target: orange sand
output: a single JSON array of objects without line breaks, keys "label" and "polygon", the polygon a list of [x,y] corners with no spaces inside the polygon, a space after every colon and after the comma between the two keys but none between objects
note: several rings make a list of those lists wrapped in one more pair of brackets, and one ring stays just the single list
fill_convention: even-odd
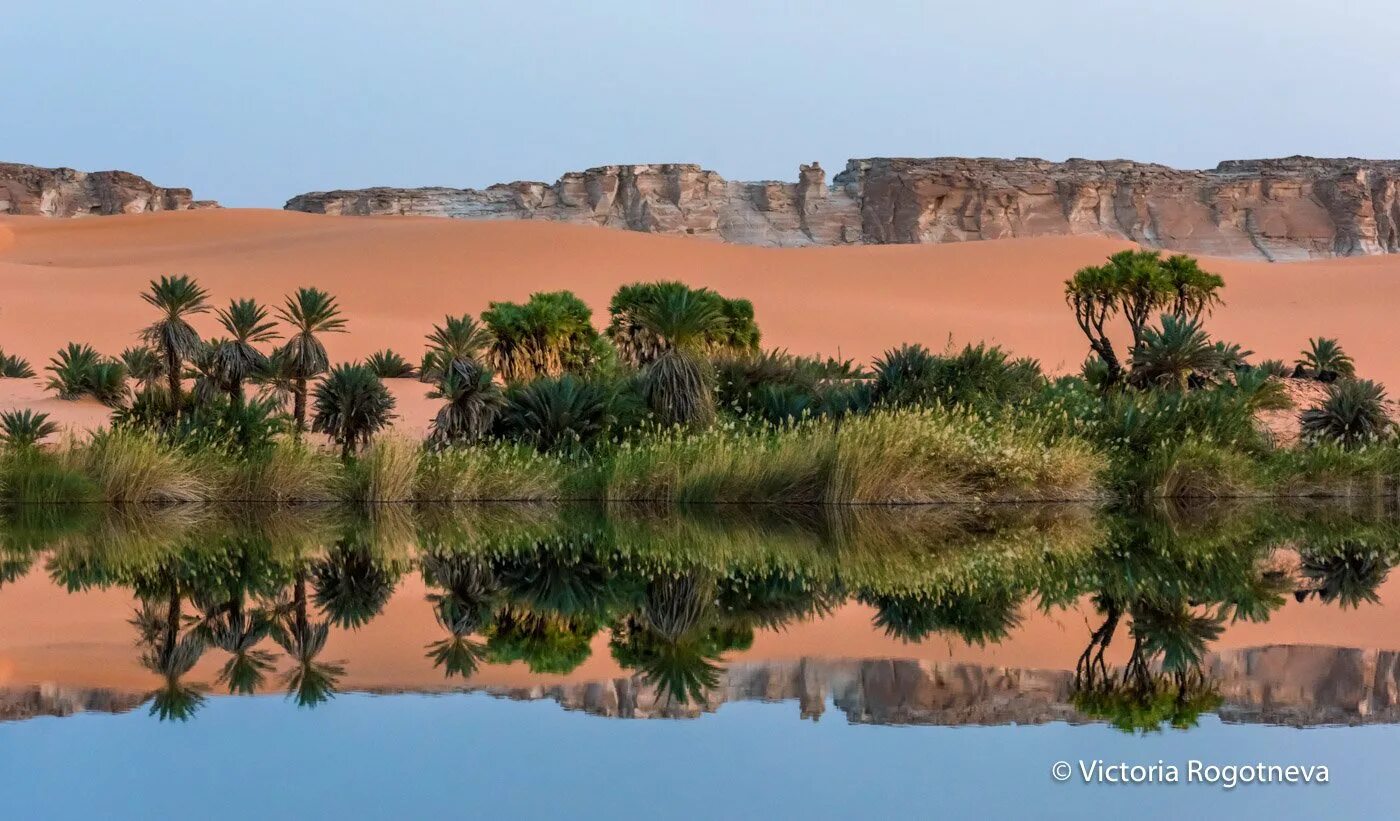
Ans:
[{"label": "orange sand", "polygon": [[[1128,245],[1104,238],[1045,238],[924,246],[767,249],[543,222],[482,222],[403,217],[347,218],[268,210],[227,209],[68,220],[0,217],[0,348],[28,357],[37,369],[66,341],[86,341],[113,355],[132,343],[153,312],[136,295],[161,273],[190,273],[211,291],[218,305],[237,295],[275,302],[297,285],[323,286],[341,298],[351,333],[327,340],[333,358],[354,358],[388,346],[416,360],[426,331],[446,313],[478,313],[492,300],[520,300],[535,290],[572,289],[601,315],[618,284],[671,277],[752,299],[768,345],[866,360],[903,341],[920,341],[935,348],[983,339],[1038,358],[1051,370],[1075,369],[1087,351],[1060,294],[1065,276]],[[1400,257],[1370,257],[1286,264],[1207,259],[1205,265],[1227,277],[1226,305],[1210,323],[1217,336],[1240,342],[1263,357],[1292,359],[1310,335],[1338,335],[1365,375],[1400,384],[1400,330],[1391,320],[1392,306],[1400,301]],[[71,426],[90,427],[105,418],[105,411],[91,403],[47,399],[36,384],[0,380],[0,407],[40,406]],[[394,385],[405,427],[422,429],[433,410],[417,382]],[[202,332],[216,332],[211,314],[195,322]]]}]

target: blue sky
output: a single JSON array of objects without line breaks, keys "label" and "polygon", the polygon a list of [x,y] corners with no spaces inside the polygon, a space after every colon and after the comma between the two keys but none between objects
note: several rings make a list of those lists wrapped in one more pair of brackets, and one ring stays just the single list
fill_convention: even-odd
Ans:
[{"label": "blue sky", "polygon": [[1387,45],[1400,39],[1400,18],[1381,0],[1341,3],[1245,0],[924,2],[726,2],[519,2],[320,0],[56,0],[6,4],[0,46],[10,79],[1,95],[0,160],[88,169],[123,168],[234,206],[275,206],[305,190],[374,185],[480,185],[516,179],[553,179],[563,171],[616,162],[692,161],[736,179],[794,179],[798,163],[819,160],[834,172],[850,156],[949,155],[1131,158],[1200,168],[1222,159],[1294,154],[1398,156],[1400,78]]}]

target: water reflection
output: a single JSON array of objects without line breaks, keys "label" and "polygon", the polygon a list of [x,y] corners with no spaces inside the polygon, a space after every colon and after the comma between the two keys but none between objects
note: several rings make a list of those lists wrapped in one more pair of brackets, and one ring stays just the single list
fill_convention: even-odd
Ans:
[{"label": "water reflection", "polygon": [[[103,590],[127,590],[136,602],[130,621],[140,662],[158,684],[144,699],[161,720],[189,720],[214,690],[246,695],[280,688],[299,707],[314,707],[335,696],[354,661],[327,656],[334,631],[360,631],[380,617],[407,576],[419,577],[438,632],[422,649],[424,667],[470,688],[483,667],[521,662],[534,675],[568,676],[589,660],[600,640],[629,679],[550,689],[559,701],[610,715],[688,716],[748,691],[757,668],[746,664],[737,678],[730,660],[752,646],[757,634],[825,618],[849,601],[870,607],[873,630],[907,643],[940,640],[995,647],[1036,615],[1085,609],[1092,615],[1077,660],[1066,659],[1064,672],[1001,671],[969,665],[902,667],[899,660],[840,663],[815,659],[766,669],[765,681],[797,674],[800,683],[773,691],[800,700],[804,715],[820,715],[825,697],[860,681],[853,717],[933,715],[961,680],[985,697],[969,713],[1009,700],[1038,715],[1105,720],[1127,731],[1192,726],[1204,711],[1227,711],[1219,684],[1233,673],[1211,649],[1229,624],[1265,621],[1290,600],[1340,608],[1374,607],[1391,566],[1400,558],[1400,520],[1376,507],[1253,505],[1190,510],[1106,511],[1069,507],[758,510],[719,508],[664,513],[635,508],[497,506],[438,508],[27,508],[7,511],[0,533],[0,589],[38,571],[75,596]],[[219,664],[211,682],[189,680],[206,655]]]}]

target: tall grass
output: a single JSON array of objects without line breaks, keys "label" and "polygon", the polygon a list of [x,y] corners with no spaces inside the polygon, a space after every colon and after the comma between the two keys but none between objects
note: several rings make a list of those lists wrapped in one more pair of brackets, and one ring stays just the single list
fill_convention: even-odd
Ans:
[{"label": "tall grass", "polygon": [[130,503],[159,502],[196,502],[213,498],[216,487],[209,479],[210,471],[200,469],[194,458],[180,451],[163,445],[153,435],[125,430],[100,431],[77,453],[84,474],[95,484],[102,499],[109,502]]},{"label": "tall grass", "polygon": [[1105,457],[1083,441],[1072,437],[1049,437],[1033,419],[1020,425],[1004,419],[990,419],[967,411],[935,408],[909,411],[882,411],[850,419],[834,432],[836,456],[824,501],[832,503],[1010,501],[1088,499],[1098,494],[1098,476],[1108,467]]},{"label": "tall grass", "polygon": [[274,446],[235,460],[223,474],[221,485],[222,498],[231,500],[284,503],[297,502],[319,503],[336,501],[342,497],[338,487],[341,465],[330,453],[295,439],[284,439],[276,442]]},{"label": "tall grass", "polygon": [[416,480],[422,455],[422,445],[400,437],[384,436],[375,440],[360,457],[346,466],[343,484],[344,497],[351,501],[371,503],[407,502],[414,500]]},{"label": "tall grass", "polygon": [[429,502],[557,500],[563,498],[570,467],[562,458],[537,452],[534,448],[516,444],[490,443],[466,448],[450,448],[423,456],[418,474],[416,496],[419,501]]}]

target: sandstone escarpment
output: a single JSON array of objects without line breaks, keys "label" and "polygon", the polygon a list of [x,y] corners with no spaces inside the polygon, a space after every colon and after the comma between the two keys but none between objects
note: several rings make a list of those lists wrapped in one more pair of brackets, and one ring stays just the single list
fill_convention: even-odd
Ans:
[{"label": "sandstone escarpment", "polygon": [[83,172],[68,168],[43,168],[22,164],[0,163],[0,214],[69,217],[125,214],[218,207],[213,201],[195,201],[189,189],[160,187],[137,175],[123,171]]},{"label": "sandstone escarpment", "polygon": [[480,190],[445,188],[402,189],[386,188],[309,193],[292,198],[285,208],[316,213],[355,215],[403,214],[482,219],[545,219],[664,234],[694,235],[743,244],[781,246],[946,242],[1055,235],[1096,235],[1129,239],[1153,248],[1197,254],[1282,260],[1400,252],[1400,162],[1294,157],[1268,160],[1225,161],[1212,170],[1198,171],[1127,161],[938,158],[918,159],[880,158],[850,160],[829,186],[818,163],[800,166],[797,182],[735,182],[692,164],[606,166],[566,174],[554,183],[514,182]]}]

